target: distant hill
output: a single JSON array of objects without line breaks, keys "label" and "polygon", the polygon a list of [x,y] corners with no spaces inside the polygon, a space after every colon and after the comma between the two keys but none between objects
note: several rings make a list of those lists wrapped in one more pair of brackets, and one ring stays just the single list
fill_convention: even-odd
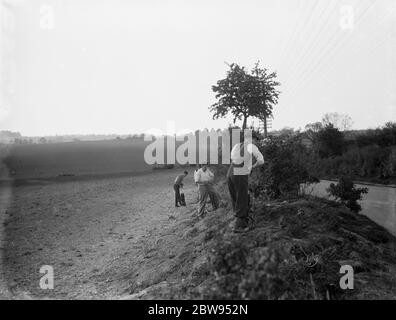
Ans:
[{"label": "distant hill", "polygon": [[0,131],[0,143],[6,143],[4,144],[14,143],[16,139],[22,139],[22,135],[18,132],[6,131]]},{"label": "distant hill", "polygon": [[130,134],[126,135],[108,134],[89,134],[83,135],[79,134],[65,135],[43,136],[23,136],[20,132],[4,131],[0,131],[0,144],[32,144],[53,143],[57,143],[79,141],[97,141],[120,140],[128,140],[143,139],[145,134]]}]

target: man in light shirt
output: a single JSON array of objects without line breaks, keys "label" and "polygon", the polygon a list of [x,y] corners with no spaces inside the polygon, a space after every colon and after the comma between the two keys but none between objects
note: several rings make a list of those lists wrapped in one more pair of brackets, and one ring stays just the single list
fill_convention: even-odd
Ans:
[{"label": "man in light shirt", "polygon": [[233,231],[236,233],[241,233],[249,230],[249,202],[248,177],[253,169],[264,164],[264,158],[256,145],[258,141],[257,136],[253,137],[250,136],[246,138],[242,137],[242,142],[234,146],[231,152],[231,164],[227,176],[227,180],[229,191],[231,197],[233,210],[235,214],[236,218]]},{"label": "man in light shirt", "polygon": [[194,179],[195,183],[197,186],[197,201],[196,203],[200,202],[199,201],[200,196],[199,195],[199,187],[198,183],[196,183],[197,178],[196,180],[196,178],[199,171],[202,167],[202,165],[200,164],[196,164],[196,168],[194,172]]},{"label": "man in light shirt", "polygon": [[214,174],[210,171],[206,164],[204,164],[201,169],[198,170],[194,175],[194,179],[197,184],[199,188],[199,204],[198,215],[201,216],[205,215],[207,212],[205,208],[206,206],[207,198],[210,196],[214,211],[216,210],[218,205],[217,193],[215,191],[213,185],[214,178]]}]

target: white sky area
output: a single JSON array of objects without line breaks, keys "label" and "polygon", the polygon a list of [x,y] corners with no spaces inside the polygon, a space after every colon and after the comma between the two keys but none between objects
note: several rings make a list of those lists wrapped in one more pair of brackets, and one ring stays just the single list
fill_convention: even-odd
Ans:
[{"label": "white sky area", "polygon": [[[140,133],[155,128],[165,131],[167,121],[175,121],[177,130],[185,129],[224,128],[232,119],[213,120],[208,108],[216,99],[210,87],[224,77],[228,68],[225,62],[235,62],[250,68],[260,59],[262,66],[278,73],[278,79],[282,84],[279,104],[274,108],[273,129],[286,127],[303,128],[307,123],[319,121],[326,112],[346,113],[352,117],[355,129],[373,128],[396,119],[396,29],[395,0],[210,0],[205,1],[103,0],[31,0],[3,1],[2,10],[13,11],[16,17],[13,25],[3,21],[1,48],[2,101],[0,107],[0,130],[18,131],[25,135]],[[353,8],[354,25],[349,24],[348,8]]]}]

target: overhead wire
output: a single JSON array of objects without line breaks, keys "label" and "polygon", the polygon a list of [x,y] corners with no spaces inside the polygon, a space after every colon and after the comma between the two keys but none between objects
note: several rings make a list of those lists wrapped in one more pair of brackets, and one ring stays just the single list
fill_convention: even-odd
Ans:
[{"label": "overhead wire", "polygon": [[[324,7],[321,14],[318,19],[320,21],[325,21],[316,29],[316,33],[312,33],[314,34],[308,39],[311,40],[303,50],[301,55],[299,55],[297,62],[291,73],[285,82],[288,83],[292,80],[297,76],[300,69],[306,62],[309,57],[309,55],[316,51],[316,49],[320,43],[320,38],[319,36],[323,34],[324,30],[329,26],[330,19],[334,11],[338,7],[337,0],[333,0],[328,2],[328,6]],[[332,3],[335,6],[331,7]],[[325,15],[327,11],[328,15]]]},{"label": "overhead wire", "polygon": [[[334,57],[334,55],[338,53],[340,48],[348,37],[344,33],[344,36],[337,41],[337,39],[334,44],[332,39],[335,39],[338,32],[335,32],[331,40],[326,47],[326,48],[331,44],[330,50],[321,51],[325,53],[323,53],[311,68],[307,70],[304,76],[291,90],[291,94],[298,93],[298,90],[304,85],[306,81],[308,81],[313,74],[315,74],[324,63],[325,62]],[[364,8],[358,17],[355,22],[355,27],[357,27],[368,11],[378,0],[370,0],[370,4]]]},{"label": "overhead wire", "polygon": [[[305,67],[302,72],[299,73],[299,76],[294,83],[292,88],[290,92],[292,92],[299,83],[309,75],[309,73],[312,69],[312,66],[317,64],[317,63],[325,58],[332,50],[332,48],[336,47],[343,40],[346,35],[345,34],[340,34],[339,28],[337,27],[325,43],[319,49],[318,55],[315,50],[312,54],[313,59],[311,60],[306,63]],[[355,0],[355,4],[362,1]]]}]

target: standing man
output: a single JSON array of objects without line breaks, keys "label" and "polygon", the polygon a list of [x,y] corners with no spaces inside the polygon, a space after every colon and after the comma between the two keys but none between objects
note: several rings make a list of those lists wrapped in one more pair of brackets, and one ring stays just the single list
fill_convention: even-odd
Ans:
[{"label": "standing man", "polygon": [[199,203],[200,196],[199,195],[199,186],[197,182],[196,183],[197,179],[197,175],[199,171],[200,171],[202,167],[201,164],[196,164],[196,170],[194,172],[194,181],[197,187],[197,202],[195,203]]},{"label": "standing man", "polygon": [[188,175],[188,171],[184,171],[184,173],[177,176],[174,182],[175,200],[175,207],[178,207],[183,205],[181,199],[180,192],[180,188],[184,187],[183,186],[183,182],[184,178]]},{"label": "standing man", "polygon": [[251,135],[246,139],[242,131],[241,137],[242,142],[234,146],[231,152],[231,164],[227,176],[227,180],[229,191],[231,197],[233,210],[236,218],[233,230],[236,233],[241,233],[249,231],[249,202],[248,177],[253,169],[264,164],[264,158],[256,145],[258,142],[257,135],[253,138]]},{"label": "standing man", "polygon": [[218,201],[213,197],[216,197],[213,187],[214,175],[208,168],[206,164],[204,164],[201,169],[197,171],[194,177],[195,182],[199,185],[199,203],[198,216],[204,216],[207,212],[205,208],[208,196],[210,196],[212,204],[215,207],[212,209],[216,210]]}]

